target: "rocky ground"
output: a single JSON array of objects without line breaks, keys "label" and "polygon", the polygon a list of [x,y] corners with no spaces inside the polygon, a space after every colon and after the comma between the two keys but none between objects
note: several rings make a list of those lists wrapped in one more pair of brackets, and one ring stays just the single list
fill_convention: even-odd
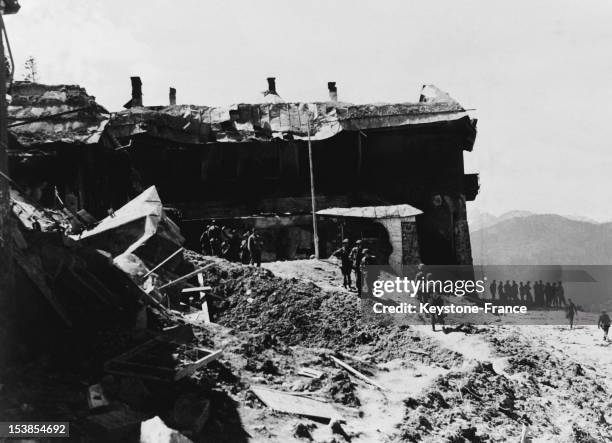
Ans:
[{"label": "rocky ground", "polygon": [[[594,317],[581,313],[583,324],[570,331],[567,326],[529,326],[512,324],[512,317],[488,317],[484,325],[449,324],[445,332],[432,330],[425,317],[421,324],[409,324],[384,317],[364,320],[362,303],[355,294],[337,286],[342,281],[335,262],[311,260],[271,263],[258,268],[236,264],[187,251],[186,256],[190,269],[181,269],[181,275],[191,269],[213,263],[204,272],[205,284],[212,286],[210,307],[213,323],[205,324],[195,316],[170,311],[173,326],[179,318],[193,329],[192,344],[223,351],[222,358],[205,366],[191,377],[170,385],[105,374],[93,360],[80,360],[71,370],[52,370],[42,350],[39,359],[2,377],[0,410],[4,417],[56,418],[70,421],[75,435],[87,435],[90,416],[84,394],[88,386],[100,382],[111,403],[112,411],[122,411],[138,423],[157,415],[163,422],[197,442],[289,442],[293,441],[330,442],[489,442],[522,441],[587,442],[612,441],[611,354],[596,327],[587,325]],[[334,410],[331,422],[273,411],[253,391],[263,387],[323,401]],[[99,341],[107,346],[93,351],[96,361],[103,361],[118,347],[116,335]],[[337,363],[342,361],[366,377],[366,381]],[[308,377],[300,374],[305,368],[320,376]],[[543,313],[533,312],[534,320]]]},{"label": "rocky ground", "polygon": [[[446,333],[432,331],[428,325],[403,325],[382,321],[376,323],[360,321],[361,307],[355,295],[333,285],[341,279],[331,262],[309,260],[267,264],[264,269],[228,264],[211,269],[206,276],[215,293],[227,299],[219,305],[214,321],[221,325],[212,336],[216,346],[225,348],[224,367],[234,378],[224,387],[238,403],[242,426],[253,441],[307,441],[330,442],[426,441],[439,442],[519,441],[523,434],[536,441],[612,441],[612,402],[609,395],[610,355],[595,327],[580,326],[574,330],[557,326],[520,326],[496,319],[489,324],[469,327],[451,325]],[[306,393],[333,404],[341,419],[330,426],[303,417],[284,415],[267,409],[248,389],[259,385],[290,392]],[[361,380],[333,363],[331,356],[338,357],[375,381],[383,390]],[[320,380],[303,377],[296,373],[303,367],[313,368],[325,374]],[[190,255],[195,265],[207,262],[208,258]]]}]

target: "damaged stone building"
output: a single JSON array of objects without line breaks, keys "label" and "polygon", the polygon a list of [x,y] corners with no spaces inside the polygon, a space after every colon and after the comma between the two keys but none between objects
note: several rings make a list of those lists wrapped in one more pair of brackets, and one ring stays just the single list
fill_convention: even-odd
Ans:
[{"label": "damaged stone building", "polygon": [[132,78],[132,99],[121,112],[109,113],[79,86],[54,86],[17,82],[13,87],[9,112],[12,135],[10,155],[11,177],[27,196],[49,207],[64,205],[71,213],[103,218],[110,208],[118,208],[153,184],[185,237],[187,246],[197,250],[199,235],[206,223],[214,218],[221,225],[238,228],[258,228],[264,240],[264,260],[303,258],[313,254],[312,215],[308,145],[311,141],[315,193],[321,256],[328,256],[344,237],[363,240],[374,250],[380,262],[396,266],[421,262],[435,264],[472,264],[465,202],[474,200],[479,190],[478,175],[464,173],[463,151],[472,151],[476,134],[476,121],[451,97],[432,86],[425,86],[417,103],[355,105],[339,101],[334,83],[328,84],[330,100],[305,103],[284,102],[277,94],[274,79],[269,79],[268,92],[262,103],[217,107],[176,105],[172,89],[169,106],[142,106],[141,79]]}]

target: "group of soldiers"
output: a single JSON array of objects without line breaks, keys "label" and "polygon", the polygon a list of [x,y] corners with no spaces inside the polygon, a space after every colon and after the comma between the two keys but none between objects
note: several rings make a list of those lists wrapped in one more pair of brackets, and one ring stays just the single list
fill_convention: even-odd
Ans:
[{"label": "group of soldiers", "polygon": [[[344,239],[340,248],[331,254],[340,260],[340,266],[343,278],[343,285],[346,289],[356,291],[359,296],[362,294],[364,279],[369,291],[372,288],[373,282],[376,278],[373,271],[368,269],[368,266],[376,264],[375,256],[370,253],[369,249],[363,248],[363,244],[361,240],[357,240],[354,247],[351,248],[350,239]],[[355,287],[353,287],[352,278],[353,272],[355,275]]]},{"label": "group of soldiers", "polygon": [[530,281],[525,282],[521,281],[518,283],[514,280],[505,282],[493,280],[489,287],[492,300],[498,300],[504,303],[522,303],[530,306],[541,307],[566,307],[565,291],[561,281],[551,283],[551,282],[536,281],[532,286]]},{"label": "group of soldiers", "polygon": [[200,237],[201,252],[205,255],[209,255],[221,257],[228,260],[257,266],[261,266],[261,259],[263,246],[263,242],[257,230],[253,228],[249,230],[241,231],[233,228],[221,227],[213,219],[210,224],[206,225]]}]

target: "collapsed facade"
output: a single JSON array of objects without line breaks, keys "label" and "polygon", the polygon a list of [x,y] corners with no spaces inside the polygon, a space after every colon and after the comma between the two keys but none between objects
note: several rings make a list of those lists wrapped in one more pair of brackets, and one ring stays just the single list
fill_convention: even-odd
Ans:
[{"label": "collapsed facade", "polygon": [[319,212],[319,245],[322,256],[328,256],[344,237],[363,239],[383,263],[398,265],[422,262],[434,264],[472,264],[465,204],[478,194],[478,175],[464,173],[463,152],[473,150],[477,122],[451,97],[432,86],[424,87],[418,103],[356,105],[337,101],[336,85],[330,83],[330,101],[290,104],[281,100],[271,78],[266,103],[240,104],[229,107],[179,105],[143,107],[139,80],[133,82],[132,98],[124,111],[110,114],[77,86],[50,86],[21,82],[14,84],[9,112],[12,137],[9,154],[12,177],[24,194],[46,206],[63,205],[75,215],[84,209],[98,218],[119,207],[151,185],[156,185],[162,201],[173,209],[175,219],[191,248],[197,248],[198,238],[207,220],[215,219],[222,225],[239,228],[258,228],[264,240],[264,261],[308,257],[313,253],[312,215],[308,145],[311,141],[316,208]]}]

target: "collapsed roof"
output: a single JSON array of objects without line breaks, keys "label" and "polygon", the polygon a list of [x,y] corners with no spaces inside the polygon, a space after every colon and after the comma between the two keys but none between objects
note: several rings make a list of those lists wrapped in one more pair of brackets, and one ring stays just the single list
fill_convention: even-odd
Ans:
[{"label": "collapsed roof", "polygon": [[188,105],[176,105],[164,107],[148,107],[132,108],[114,114],[108,128],[117,138],[143,134],[184,143],[269,141],[275,139],[303,139],[321,140],[329,138],[343,131],[356,131],[458,120],[468,115],[465,109],[451,97],[434,86],[424,86],[419,103],[374,104],[357,105],[343,102],[275,103],[239,104],[226,107],[215,107]]},{"label": "collapsed roof", "polygon": [[75,143],[97,143],[108,120],[108,112],[95,102],[95,97],[88,95],[84,88],[74,85],[46,85],[21,81],[16,81],[11,88],[11,100],[8,110],[9,130],[14,134],[21,145],[26,147],[58,142]]},{"label": "collapsed roof", "polygon": [[103,133],[116,143],[118,138],[127,138],[141,134],[174,142],[196,144],[219,142],[240,142],[302,139],[323,140],[344,131],[357,131],[461,120],[468,117],[466,110],[454,99],[434,86],[424,86],[418,103],[376,104],[358,105],[335,101],[304,103],[273,103],[239,104],[226,107],[215,107],[188,105],[137,107],[110,114],[79,86],[61,85],[53,86],[17,81],[11,91],[12,101],[9,107],[10,128],[21,144],[26,147],[56,142],[83,143],[97,143]]}]

